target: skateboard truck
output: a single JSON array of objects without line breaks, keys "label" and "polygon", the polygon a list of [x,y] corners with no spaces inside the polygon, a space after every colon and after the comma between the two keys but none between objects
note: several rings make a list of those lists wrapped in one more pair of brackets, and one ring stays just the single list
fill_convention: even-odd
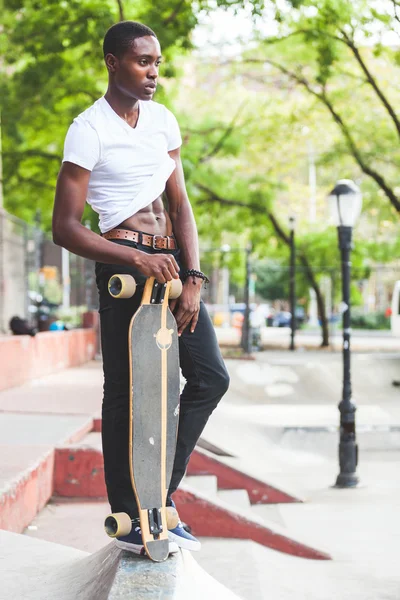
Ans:
[{"label": "skateboard truck", "polygon": [[161,509],[154,508],[152,509],[148,509],[148,513],[149,527],[151,534],[157,539],[159,535],[163,531],[162,520]]}]

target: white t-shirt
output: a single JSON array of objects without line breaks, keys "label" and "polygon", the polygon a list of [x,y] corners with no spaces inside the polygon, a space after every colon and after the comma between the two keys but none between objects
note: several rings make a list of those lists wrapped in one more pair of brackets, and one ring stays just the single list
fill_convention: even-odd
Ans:
[{"label": "white t-shirt", "polygon": [[173,114],[163,105],[150,101],[139,101],[139,116],[137,124],[134,129],[113,110],[103,96],[77,117],[70,126],[65,141],[63,162],[71,162],[91,171],[88,189],[87,201],[99,215],[99,228],[102,233],[109,231],[152,202],[163,193],[167,180],[175,168],[175,162],[167,153],[181,146],[182,141],[178,124]]}]

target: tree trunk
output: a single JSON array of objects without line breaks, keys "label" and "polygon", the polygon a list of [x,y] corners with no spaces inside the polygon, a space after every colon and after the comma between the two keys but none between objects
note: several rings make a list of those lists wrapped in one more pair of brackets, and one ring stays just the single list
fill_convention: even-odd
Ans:
[{"label": "tree trunk", "polygon": [[322,336],[322,340],[321,347],[325,347],[329,346],[329,327],[325,307],[324,297],[323,296],[321,290],[307,259],[304,255],[300,255],[300,260],[306,270],[307,276],[310,282],[311,286],[314,290],[316,294],[317,303],[318,311],[321,321]]}]

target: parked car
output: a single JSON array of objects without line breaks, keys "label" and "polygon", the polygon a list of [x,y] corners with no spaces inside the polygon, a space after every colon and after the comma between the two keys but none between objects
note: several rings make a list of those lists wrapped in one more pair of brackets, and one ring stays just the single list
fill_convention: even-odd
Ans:
[{"label": "parked car", "polygon": [[[275,315],[273,319],[272,325],[276,327],[291,327],[291,323],[292,317],[291,312],[287,311],[278,311]],[[305,321],[305,311],[303,307],[296,307],[296,324],[297,328],[301,326]]]},{"label": "parked car", "polygon": [[276,327],[290,327],[291,323],[291,318],[292,316],[290,312],[286,311],[280,311],[275,314],[273,321],[273,326]]}]

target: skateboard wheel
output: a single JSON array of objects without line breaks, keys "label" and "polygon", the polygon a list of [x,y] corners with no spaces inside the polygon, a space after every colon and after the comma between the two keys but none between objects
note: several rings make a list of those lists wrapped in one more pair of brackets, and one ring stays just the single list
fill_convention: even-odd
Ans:
[{"label": "skateboard wheel", "polygon": [[179,297],[181,295],[182,291],[182,283],[180,279],[172,279],[171,284],[169,296],[170,299],[175,299]]},{"label": "skateboard wheel", "polygon": [[122,299],[131,298],[135,294],[136,288],[136,284],[135,280],[131,275],[125,274],[117,274],[112,276],[109,280],[108,285],[108,290],[111,296],[115,298],[124,298]]},{"label": "skateboard wheel", "polygon": [[105,531],[109,537],[115,538],[115,537],[128,535],[131,531],[132,527],[132,521],[130,517],[127,513],[115,513],[106,517],[104,524]]},{"label": "skateboard wheel", "polygon": [[166,510],[167,521],[167,525],[168,529],[174,529],[178,524],[180,520],[179,515],[177,511],[174,507],[167,507]]}]

